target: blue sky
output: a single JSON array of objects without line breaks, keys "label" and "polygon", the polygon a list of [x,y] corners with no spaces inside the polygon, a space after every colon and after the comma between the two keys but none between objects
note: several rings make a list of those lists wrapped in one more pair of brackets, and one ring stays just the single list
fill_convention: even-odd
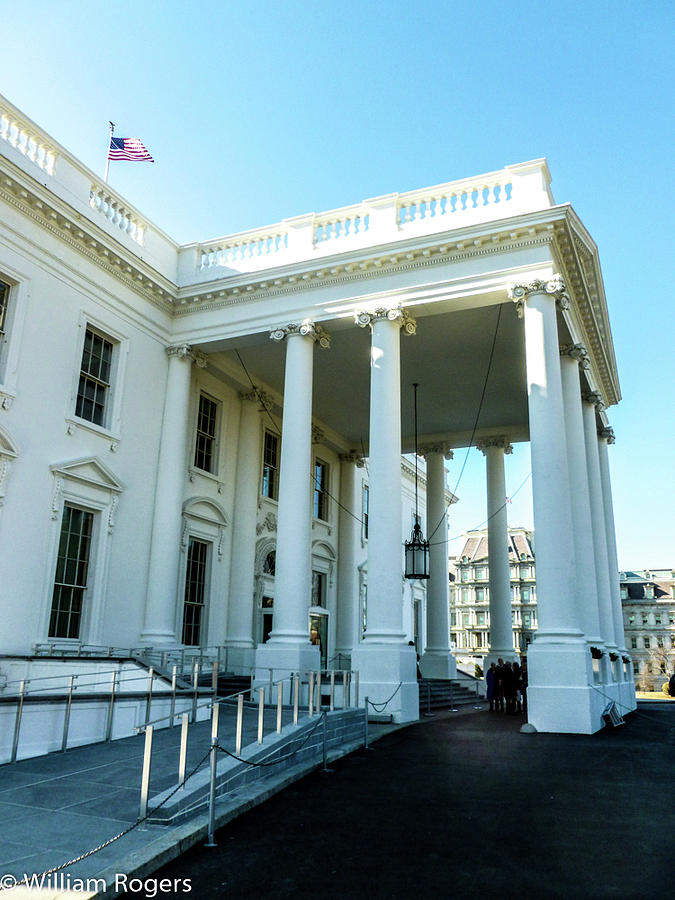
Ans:
[{"label": "blue sky", "polygon": [[[321,3],[302,0],[248,3],[69,0],[0,0],[0,91],[96,172],[103,173],[110,118],[120,136],[140,136],[157,161],[155,165],[112,163],[110,183],[177,241],[205,239],[312,211],[330,209],[370,197],[461,178],[541,156],[548,158],[556,201],[572,203],[599,246],[624,400],[608,413],[618,438],[611,454],[620,566],[633,568],[675,566],[674,386],[672,259],[674,63],[675,5],[669,0],[624,0],[473,2],[462,0]],[[451,536],[485,519],[484,457],[472,450],[458,489],[462,502],[452,509]],[[519,447],[507,463],[507,491],[512,494],[529,472],[527,447]],[[529,481],[509,508],[511,524],[531,525]],[[453,488],[464,457],[457,453],[449,484]]]}]

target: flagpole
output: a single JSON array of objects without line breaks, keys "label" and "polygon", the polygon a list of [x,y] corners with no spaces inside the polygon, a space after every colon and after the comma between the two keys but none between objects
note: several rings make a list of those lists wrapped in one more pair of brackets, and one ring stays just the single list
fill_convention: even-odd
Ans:
[{"label": "flagpole", "polygon": [[107,183],[109,170],[110,155],[110,147],[115,125],[112,121],[109,121],[110,127],[107,156],[104,177],[103,179],[105,183]]}]

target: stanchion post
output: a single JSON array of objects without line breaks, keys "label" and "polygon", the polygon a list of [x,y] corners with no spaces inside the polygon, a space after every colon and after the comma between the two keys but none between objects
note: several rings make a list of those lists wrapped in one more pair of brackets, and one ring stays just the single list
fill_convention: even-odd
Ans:
[{"label": "stanchion post", "polygon": [[172,729],[175,723],[175,709],[176,701],[177,679],[177,666],[174,664],[172,671],[171,690],[170,717],[169,724]]},{"label": "stanchion post", "polygon": [[311,719],[313,716],[314,687],[314,671],[309,672],[308,695],[308,715]]},{"label": "stanchion post", "polygon": [[183,713],[181,719],[181,728],[180,749],[179,760],[178,781],[181,785],[183,790],[186,773],[188,736],[189,721],[189,717],[188,713]]},{"label": "stanchion post", "polygon": [[365,700],[364,707],[364,747],[366,750],[369,749],[368,718],[368,706],[369,700],[367,696],[363,699]]},{"label": "stanchion post", "polygon": [[276,730],[278,734],[281,733],[282,727],[282,718],[283,696],[283,681],[278,681],[277,706],[277,713]]},{"label": "stanchion post", "polygon": [[299,700],[299,676],[295,675],[293,679],[294,692],[293,705],[293,724],[298,725]]},{"label": "stanchion post", "polygon": [[322,708],[322,698],[321,693],[322,677],[322,673],[320,669],[317,673],[317,693],[316,706],[317,712],[320,712]]},{"label": "stanchion post", "polygon": [[[359,705],[359,673],[357,670],[354,674],[355,694],[355,700],[354,704],[357,708]],[[351,671],[350,673],[350,681],[351,679]]]},{"label": "stanchion post", "polygon": [[271,667],[269,670],[269,699],[270,703],[272,702],[273,692],[273,677],[274,671]]},{"label": "stanchion post", "polygon": [[139,814],[139,821],[144,819],[147,814],[151,765],[151,760],[153,736],[153,725],[146,726],[141,786],[141,792]]},{"label": "stanchion post", "polygon": [[335,682],[335,674],[334,670],[331,670],[330,677],[330,703],[329,707],[331,712],[335,711],[334,710],[334,704]]},{"label": "stanchion post", "polygon": [[218,678],[219,662],[214,660],[212,668],[212,688],[214,700],[217,696],[218,688]]},{"label": "stanchion post", "polygon": [[151,709],[153,685],[154,673],[153,667],[150,667],[148,671],[148,682],[145,717],[145,721],[149,722],[151,718]]},{"label": "stanchion post", "polygon": [[257,740],[258,744],[263,744],[264,720],[264,708],[265,688],[262,687],[258,689],[259,696],[258,709],[258,727]]},{"label": "stanchion post", "polygon": [[[112,737],[114,710],[114,706],[116,690],[117,671],[113,671],[111,678],[111,682],[110,697],[107,720],[105,741],[107,742],[111,741]],[[146,716],[146,722],[149,720]]]},{"label": "stanchion post", "polygon": [[66,752],[67,748],[69,727],[72,699],[74,681],[75,675],[69,676],[68,696],[65,710],[63,730],[61,751]]},{"label": "stanchion post", "polygon": [[345,670],[343,673],[343,700],[342,707],[345,708],[349,705],[348,690],[348,681],[347,676],[348,674]]},{"label": "stanchion post", "polygon": [[241,754],[242,744],[243,716],[243,709],[244,697],[243,693],[238,694],[236,729],[235,749],[237,755]]},{"label": "stanchion post", "polygon": [[199,664],[199,663],[195,661],[193,669],[193,693],[192,716],[192,723],[196,722],[197,711],[198,693]]},{"label": "stanchion post", "polygon": [[216,788],[218,733],[219,709],[219,704],[214,702],[212,706],[211,739],[210,762],[209,814],[209,818],[207,847],[212,847],[216,846],[214,839],[215,823],[215,810]]},{"label": "stanchion post", "polygon": [[251,667],[250,674],[250,684],[249,695],[251,702],[253,702],[254,694],[253,695],[254,688],[255,674],[255,670]]},{"label": "stanchion post", "polygon": [[21,680],[19,688],[19,697],[17,703],[17,707],[11,757],[10,762],[15,762],[16,760],[19,742],[21,724],[25,690],[25,680]]}]

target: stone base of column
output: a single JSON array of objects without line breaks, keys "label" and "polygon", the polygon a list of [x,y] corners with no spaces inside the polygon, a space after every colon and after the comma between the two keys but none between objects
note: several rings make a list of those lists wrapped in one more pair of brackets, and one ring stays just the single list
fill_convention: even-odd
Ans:
[{"label": "stone base of column", "polygon": [[255,680],[268,682],[269,678],[269,670],[273,669],[273,680],[289,677],[291,673],[302,673],[312,671],[319,671],[321,667],[321,660],[319,648],[307,642],[300,643],[275,643],[269,642],[258,646],[255,652]]},{"label": "stone base of column", "polygon": [[[256,649],[252,643],[234,642],[226,642],[225,647],[227,666],[227,670],[236,674],[241,674],[241,669],[250,669],[255,665]],[[225,658],[221,658],[222,664],[225,665]]]},{"label": "stone base of column", "polygon": [[[389,702],[381,715],[391,715],[394,722],[401,723],[419,720],[419,690],[417,681],[415,649],[406,645],[386,644],[373,644],[361,644],[351,652],[351,669],[359,672],[359,702],[362,707],[366,696],[375,704],[382,704],[389,699]],[[371,714],[378,712],[370,707]]]},{"label": "stone base of column", "polygon": [[144,647],[162,648],[162,650],[177,648],[182,646],[177,639],[175,632],[155,630],[147,630],[140,633],[139,642]]},{"label": "stone base of column", "polygon": [[588,646],[584,640],[571,638],[558,640],[538,636],[530,647],[527,657],[528,667],[528,688],[527,693],[528,721],[539,732],[593,734],[604,726],[602,714],[609,700],[603,696],[606,686],[598,684],[598,690],[594,689],[592,662]]},{"label": "stone base of column", "polygon": [[621,715],[625,715],[637,709],[637,701],[635,691],[635,682],[631,679],[623,681],[619,684],[619,711]]},{"label": "stone base of column", "polygon": [[441,679],[450,680],[456,678],[457,674],[457,668],[454,656],[448,651],[427,649],[422,656],[420,662],[420,669],[423,677],[431,679]]}]

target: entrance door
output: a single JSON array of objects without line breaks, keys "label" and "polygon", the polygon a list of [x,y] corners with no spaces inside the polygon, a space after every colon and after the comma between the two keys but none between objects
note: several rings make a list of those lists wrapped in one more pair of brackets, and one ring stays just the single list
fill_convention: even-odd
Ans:
[{"label": "entrance door", "polygon": [[309,623],[310,633],[310,640],[312,644],[319,647],[321,660],[321,667],[324,671],[327,667],[328,620],[328,614],[324,613],[310,613],[310,619]]}]

